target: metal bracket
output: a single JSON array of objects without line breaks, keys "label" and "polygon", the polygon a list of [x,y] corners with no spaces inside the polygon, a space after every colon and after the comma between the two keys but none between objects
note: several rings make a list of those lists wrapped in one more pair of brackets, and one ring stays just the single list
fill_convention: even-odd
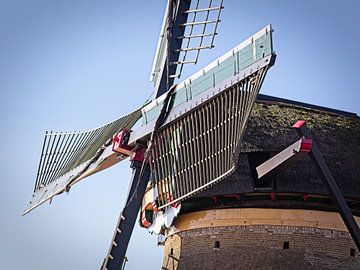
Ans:
[{"label": "metal bracket", "polygon": [[128,129],[124,128],[126,129],[123,129],[113,137],[113,142],[112,151],[118,153],[122,155],[129,156],[134,156],[134,151],[133,153],[132,149],[128,144],[130,138],[130,134],[132,130]]},{"label": "metal bracket", "polygon": [[128,129],[125,128],[118,133],[113,137],[113,142],[112,151],[124,156],[128,156],[131,157],[131,161],[135,161],[142,162],[144,161],[144,156],[146,149],[146,144],[141,143],[137,141],[134,146],[129,146],[128,144],[132,130]]}]

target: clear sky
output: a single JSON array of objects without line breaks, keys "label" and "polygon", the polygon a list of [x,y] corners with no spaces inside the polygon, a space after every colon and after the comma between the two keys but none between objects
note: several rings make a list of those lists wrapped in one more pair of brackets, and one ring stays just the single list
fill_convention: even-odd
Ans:
[{"label": "clear sky", "polygon": [[[69,131],[90,129],[114,119],[140,106],[152,91],[149,77],[166,1],[144,0],[123,1],[67,0],[0,0],[0,106],[1,148],[0,241],[0,269],[30,270],[99,269],[108,249],[119,213],[123,205],[129,182],[130,172],[128,161],[87,179],[75,186],[68,195],[62,195],[54,199],[51,205],[46,204],[23,218],[21,214],[31,196],[36,174],[44,130]],[[261,93],[353,112],[360,114],[360,78],[359,74],[360,52],[360,0],[305,0],[301,1],[279,0],[256,0],[246,1],[225,0],[215,48],[209,52],[200,56],[200,63],[195,67],[185,69],[188,75],[207,64],[268,24],[272,23],[274,30],[274,47],[278,55],[276,64],[267,75]],[[129,263],[127,269],[159,269],[162,255],[162,247],[157,247],[156,238],[137,226],[128,251]]]}]

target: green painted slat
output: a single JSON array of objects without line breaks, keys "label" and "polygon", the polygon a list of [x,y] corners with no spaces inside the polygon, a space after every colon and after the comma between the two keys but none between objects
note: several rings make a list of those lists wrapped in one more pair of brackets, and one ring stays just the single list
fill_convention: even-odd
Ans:
[{"label": "green painted slat", "polygon": [[[266,33],[254,40],[254,42],[247,45],[238,51],[235,55],[231,55],[216,66],[209,70],[204,74],[191,81],[191,83],[177,90],[175,93],[174,107],[182,104],[193,98],[195,96],[203,92],[217,84],[221,82],[229,77],[239,73],[242,70],[272,53],[271,33]],[[159,115],[162,103],[160,103],[155,107],[144,113],[146,117],[143,117],[143,125],[155,119]]]},{"label": "green painted slat", "polygon": [[271,53],[271,46],[270,35],[267,34],[263,35],[255,40],[256,59],[256,61],[259,60],[268,55]]},{"label": "green painted slat", "polygon": [[186,88],[182,88],[178,90],[174,93],[174,101],[173,106],[175,107],[187,101],[187,97]]},{"label": "green painted slat", "polygon": [[160,113],[162,106],[163,102],[159,102],[159,104],[151,109],[145,113],[146,115],[146,121],[147,123],[157,118],[157,117]]},{"label": "green painted slat", "polygon": [[229,77],[235,75],[235,64],[234,57],[231,57],[231,59],[232,61],[226,66],[220,70],[218,72],[214,73],[215,81],[216,84],[221,82],[228,78]]},{"label": "green painted slat", "polygon": [[199,94],[212,87],[213,87],[213,77],[211,72],[208,73],[204,75],[199,78],[201,80],[197,80],[197,82],[191,83],[191,91],[192,97],[193,97]]},{"label": "green painted slat", "polygon": [[249,66],[254,62],[253,55],[253,46],[254,45],[250,44],[246,46],[238,52],[239,56],[239,70],[241,70]]}]

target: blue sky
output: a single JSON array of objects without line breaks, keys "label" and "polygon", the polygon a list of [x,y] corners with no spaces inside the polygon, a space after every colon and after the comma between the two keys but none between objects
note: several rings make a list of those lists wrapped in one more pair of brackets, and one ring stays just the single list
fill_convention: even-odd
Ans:
[{"label": "blue sky", "polygon": [[[127,161],[84,181],[72,189],[69,195],[62,195],[54,199],[51,205],[46,204],[25,217],[20,216],[31,196],[41,148],[44,130],[68,131],[90,129],[114,119],[140,106],[152,91],[149,77],[166,1],[148,1],[40,0],[0,0],[0,121],[1,133],[0,148],[3,152],[1,156],[0,237],[0,269],[99,269],[109,245],[118,215],[123,205],[130,177],[129,165]],[[269,23],[274,26],[274,47],[278,55],[276,64],[267,75],[261,93],[353,112],[360,114],[360,78],[359,73],[360,53],[359,49],[360,37],[359,0],[346,0],[290,1],[286,0],[268,1],[264,0],[238,1],[225,0],[223,13],[214,49],[200,56],[200,63],[195,67],[187,67],[185,74],[189,75],[224,53]],[[128,251],[129,263],[127,269],[159,269],[162,255],[162,248],[156,246],[156,238],[137,226]]]}]

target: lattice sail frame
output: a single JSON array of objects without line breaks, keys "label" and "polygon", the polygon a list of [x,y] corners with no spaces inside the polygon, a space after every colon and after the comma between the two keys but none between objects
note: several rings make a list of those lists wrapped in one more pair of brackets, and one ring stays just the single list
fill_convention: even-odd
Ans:
[{"label": "lattice sail frame", "polygon": [[[264,28],[183,82],[178,84],[172,98],[171,110],[165,124],[156,138],[154,148],[151,154],[152,185],[153,201],[157,202],[159,208],[164,208],[182,200],[204,189],[231,174],[235,170],[234,154],[240,141],[249,115],[268,69],[274,64],[276,56],[273,52],[272,41],[272,29],[269,25]],[[163,105],[165,94],[143,108],[143,126],[145,130],[153,125]]]},{"label": "lattice sail frame", "polygon": [[41,153],[39,165],[33,195],[26,210],[25,208],[24,215],[33,209],[54,196],[70,189],[70,187],[82,179],[88,176],[104,169],[124,159],[117,156],[115,153],[111,154],[112,142],[113,136],[123,128],[130,128],[141,118],[141,109],[138,109],[133,112],[107,124],[94,129],[82,132],[46,132]]},{"label": "lattice sail frame", "polygon": [[217,32],[218,25],[220,21],[221,10],[223,9],[223,0],[196,0],[191,3],[190,9],[185,12],[189,14],[188,20],[189,21],[182,26],[186,27],[184,35],[185,36],[177,37],[184,40],[183,46],[180,50],[180,57],[178,63],[173,63],[171,64],[178,64],[177,73],[172,75],[177,78],[181,76],[184,64],[196,64],[199,59],[200,50],[210,49],[214,48],[214,41],[215,37],[218,33]]},{"label": "lattice sail frame", "polygon": [[158,207],[163,208],[182,200],[214,184],[232,173],[235,169],[236,163],[234,159],[234,155],[238,147],[250,113],[266,74],[268,66],[266,66],[232,86],[199,108],[160,131],[156,139],[151,155],[151,164],[153,186],[156,188],[158,196]]}]

